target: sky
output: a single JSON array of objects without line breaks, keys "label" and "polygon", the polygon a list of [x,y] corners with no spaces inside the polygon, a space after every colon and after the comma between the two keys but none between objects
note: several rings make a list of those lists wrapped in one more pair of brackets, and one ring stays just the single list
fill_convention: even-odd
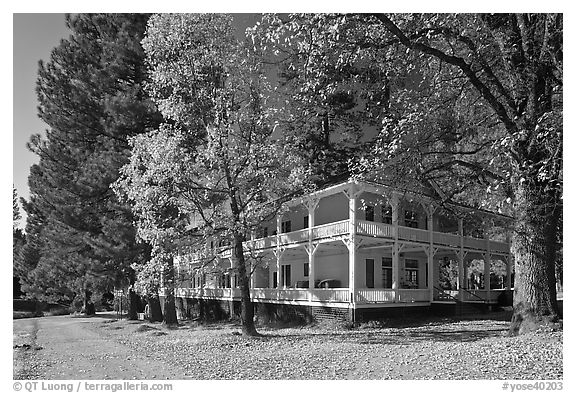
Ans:
[{"label": "sky", "polygon": [[[58,45],[61,39],[69,36],[70,31],[66,28],[64,14],[13,14],[13,183],[17,190],[19,196],[28,199],[29,195],[27,182],[30,166],[38,161],[38,157],[27,149],[26,144],[29,140],[31,135],[44,132],[47,127],[37,116],[37,102],[35,88],[39,60],[48,61],[52,48]],[[21,219],[21,227],[26,220]]]}]

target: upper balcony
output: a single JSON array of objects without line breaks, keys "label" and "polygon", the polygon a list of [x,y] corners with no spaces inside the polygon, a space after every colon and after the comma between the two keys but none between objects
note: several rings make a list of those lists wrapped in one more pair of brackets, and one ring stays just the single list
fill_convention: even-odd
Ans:
[{"label": "upper balcony", "polygon": [[[327,188],[287,202],[283,211],[278,213],[276,220],[270,220],[261,224],[257,231],[257,238],[245,241],[244,247],[246,251],[260,251],[278,248],[291,248],[305,245],[311,242],[317,244],[348,239],[352,233],[362,240],[364,245],[378,246],[396,241],[418,247],[432,246],[439,248],[505,255],[509,255],[509,243],[474,237],[468,235],[486,233],[490,226],[486,220],[484,230],[480,230],[476,221],[468,218],[464,221],[464,214],[456,217],[453,211],[469,214],[471,210],[480,217],[488,217],[506,220],[507,217],[488,212],[457,206],[450,212],[438,206],[428,197],[418,194],[402,193],[394,188],[363,183],[349,182]],[[218,247],[213,250],[222,257],[230,257],[229,247]]]},{"label": "upper balcony", "polygon": [[[361,237],[386,241],[392,241],[396,238],[400,241],[424,245],[428,245],[430,241],[430,233],[432,233],[432,244],[436,246],[457,249],[461,247],[467,250],[484,252],[489,251],[496,254],[509,254],[509,243],[447,233],[394,225],[362,220],[358,220],[353,230],[355,234]],[[248,241],[246,242],[245,247],[252,250],[264,250],[274,248],[278,246],[285,247],[292,247],[307,243],[311,240],[315,243],[331,241],[350,235],[350,220],[342,220],[335,222],[289,232]]]}]

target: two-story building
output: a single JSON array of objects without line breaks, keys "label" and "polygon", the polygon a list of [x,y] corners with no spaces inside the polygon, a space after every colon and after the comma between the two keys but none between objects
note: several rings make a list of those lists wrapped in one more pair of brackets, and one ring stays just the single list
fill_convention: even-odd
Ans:
[{"label": "two-story building", "polygon": [[[408,307],[431,308],[434,304],[479,303],[489,305],[496,304],[503,293],[511,290],[513,265],[505,232],[501,231],[498,238],[490,238],[495,224],[506,225],[511,218],[502,215],[454,204],[441,206],[424,192],[411,192],[371,182],[348,181],[287,201],[281,214],[261,227],[244,246],[251,270],[251,296],[259,315],[297,317],[307,319],[317,316],[332,316],[352,320],[384,316]],[[183,255],[175,260],[180,284],[176,291],[177,305],[182,317],[202,303],[222,308],[214,314],[225,315],[239,303],[240,295],[229,248],[216,248],[218,262],[209,269],[192,255]],[[457,280],[452,288],[441,288],[442,261],[457,260]],[[469,267],[472,261],[483,261],[483,272],[475,277],[479,284],[471,287]],[[491,287],[489,277],[494,275],[494,263],[500,264],[504,282],[499,288]],[[478,222],[484,222],[484,231],[478,231]]]}]

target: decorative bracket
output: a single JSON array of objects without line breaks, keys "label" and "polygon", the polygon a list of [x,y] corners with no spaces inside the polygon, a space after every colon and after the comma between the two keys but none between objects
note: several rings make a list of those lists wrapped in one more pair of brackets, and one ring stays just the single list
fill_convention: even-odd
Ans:
[{"label": "decorative bracket", "polygon": [[286,250],[286,247],[279,247],[272,251],[278,260],[281,259],[282,256]]},{"label": "decorative bracket", "polygon": [[352,184],[348,189],[344,189],[342,192],[349,198],[347,199],[353,199],[359,196],[363,191],[357,189],[356,185]]},{"label": "decorative bracket", "polygon": [[313,256],[316,252],[318,249],[320,245],[320,243],[316,243],[318,244],[305,245],[304,246],[305,251],[306,251],[309,256]]},{"label": "decorative bracket", "polygon": [[309,197],[305,199],[304,198],[303,205],[310,211],[314,210],[318,206],[320,198],[316,197]]},{"label": "decorative bracket", "polygon": [[439,247],[433,247],[432,250],[430,250],[430,247],[423,246],[425,254],[428,256],[430,256],[430,251],[433,251],[432,252],[432,257],[434,257],[437,253],[439,251]]},{"label": "decorative bracket", "polygon": [[[345,244],[349,251],[352,251],[352,242],[350,238],[341,238],[342,242]],[[364,241],[365,240],[361,239],[356,241],[354,246],[355,250],[358,250]]]}]

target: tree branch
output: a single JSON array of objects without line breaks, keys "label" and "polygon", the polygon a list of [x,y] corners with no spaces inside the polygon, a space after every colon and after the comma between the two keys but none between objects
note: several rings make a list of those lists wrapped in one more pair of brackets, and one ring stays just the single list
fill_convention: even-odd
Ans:
[{"label": "tree branch", "polygon": [[505,108],[493,93],[478,77],[465,60],[457,56],[447,54],[440,50],[424,44],[411,41],[385,14],[374,14],[374,17],[382,23],[386,29],[399,38],[400,42],[407,47],[437,58],[442,61],[457,67],[466,75],[472,84],[480,93],[497,114],[505,126],[509,133],[514,134],[518,132],[517,124],[509,117]]}]

